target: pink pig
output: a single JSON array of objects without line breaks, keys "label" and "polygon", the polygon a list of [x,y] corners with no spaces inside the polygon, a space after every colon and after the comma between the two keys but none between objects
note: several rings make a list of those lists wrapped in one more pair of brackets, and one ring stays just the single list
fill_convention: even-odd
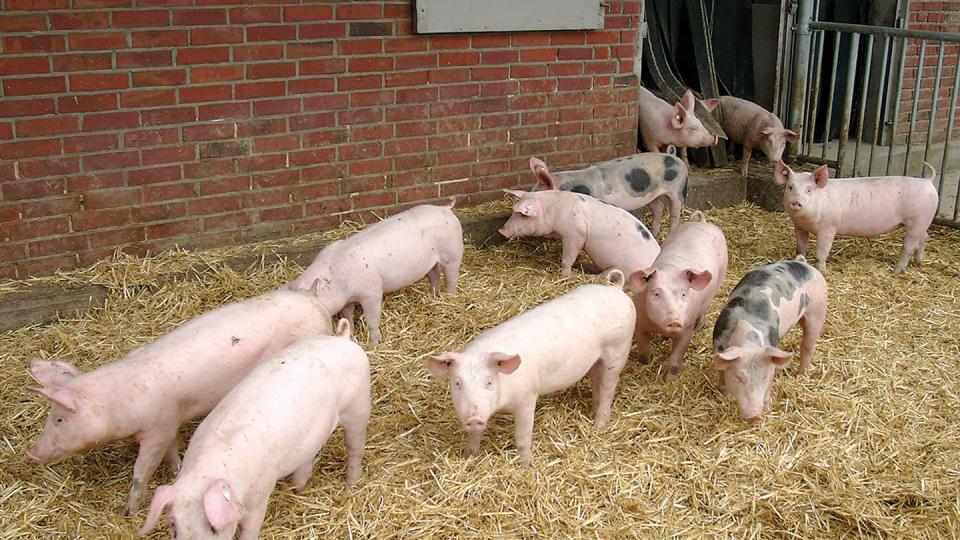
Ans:
[{"label": "pink pig", "polygon": [[668,362],[667,380],[676,378],[684,360],[684,355],[695,332],[702,324],[702,319],[726,273],[728,258],[725,236],[717,226],[706,222],[704,215],[698,211],[691,218],[700,220],[683,223],[672,230],[664,242],[659,255],[650,268],[633,273],[628,279],[628,286],[637,292],[634,298],[637,311],[637,320],[635,337],[640,354],[647,358],[650,354],[650,335],[656,333],[669,337],[674,344]]},{"label": "pink pig", "polygon": [[452,211],[454,200],[447,206],[420,205],[378,222],[345,239],[333,242],[322,250],[301,276],[287,284],[287,288],[295,290],[308,288],[316,280],[320,280],[319,297],[331,314],[342,311],[344,318],[352,319],[354,308],[359,303],[363,308],[363,317],[368,329],[370,342],[376,344],[381,340],[380,323],[383,295],[410,285],[427,275],[434,295],[439,291],[441,268],[446,281],[446,291],[452,294],[456,292],[459,270],[463,255],[463,235],[460,222]]},{"label": "pink pig", "polygon": [[349,485],[358,481],[362,474],[361,463],[371,407],[369,362],[366,353],[350,339],[350,324],[345,318],[338,322],[336,337],[320,336],[308,337],[289,345],[256,368],[226,396],[198,427],[184,456],[183,466],[174,483],[157,488],[140,535],[150,532],[161,513],[169,512],[171,528],[176,538],[232,538],[239,525],[241,540],[257,539],[266,511],[269,497],[279,479],[291,474],[293,486],[303,488],[311,476],[315,457],[338,425],[343,427],[348,461],[346,478]]},{"label": "pink pig", "polygon": [[[717,145],[719,138],[707,130],[695,113],[695,99],[693,93],[688,89],[679,102],[672,106],[645,88],[639,87],[639,127],[645,148],[650,152],[658,152],[671,145],[682,149]],[[709,113],[720,103],[718,99],[702,100],[703,106]],[[684,159],[686,163],[686,150],[682,150]]]},{"label": "pink pig", "polygon": [[498,231],[507,238],[518,236],[560,236],[562,243],[562,276],[569,276],[573,265],[582,249],[601,270],[617,268],[627,275],[649,266],[660,252],[657,242],[641,221],[627,211],[583,194],[565,191],[552,191],[529,192],[514,190],[503,190],[520,199],[513,207],[513,214]]},{"label": "pink pig", "polygon": [[721,96],[720,100],[722,115],[721,125],[730,140],[743,145],[741,169],[742,175],[747,176],[753,148],[760,148],[770,163],[775,165],[780,161],[787,141],[796,142],[800,138],[793,130],[785,129],[780,119],[774,114],[752,102],[731,96]]},{"label": "pink pig", "polygon": [[929,178],[894,176],[839,179],[828,180],[828,171],[825,164],[812,173],[804,172],[796,173],[781,161],[775,168],[775,181],[785,186],[783,204],[794,225],[798,254],[806,255],[809,234],[813,233],[817,238],[816,252],[818,269],[823,273],[826,269],[826,262],[836,234],[872,238],[892,231],[902,226],[906,228],[903,247],[893,273],[898,274],[904,270],[912,257],[919,266],[923,261],[928,229],[938,210],[938,194],[932,180],[937,174],[931,165],[923,163],[932,170]]},{"label": "pink pig", "polygon": [[479,450],[480,439],[490,417],[499,411],[513,414],[515,426],[515,440],[521,463],[532,464],[531,444],[535,409],[538,397],[570,387],[586,375],[590,375],[596,426],[602,428],[610,421],[612,403],[620,374],[627,360],[635,321],[635,309],[629,296],[621,290],[624,278],[618,270],[609,274],[615,285],[589,284],[542,304],[480,334],[460,352],[446,352],[426,359],[426,367],[437,377],[448,379],[455,411],[469,436],[465,454],[474,456]]},{"label": "pink pig", "polygon": [[716,366],[720,371],[720,385],[728,396],[736,399],[742,416],[749,422],[757,421],[770,406],[770,393],[776,368],[786,364],[793,355],[778,348],[779,341],[798,321],[803,329],[799,373],[803,374],[809,369],[815,351],[816,341],[825,323],[827,310],[827,285],[823,275],[807,263],[803,256],[798,256],[795,260],[772,263],[748,272],[734,288],[714,327],[713,342]]},{"label": "pink pig", "polygon": [[30,369],[33,376],[44,387],[31,389],[51,401],[52,405],[44,431],[26,454],[32,459],[44,463],[56,462],[71,455],[82,453],[115,440],[132,438],[139,442],[140,450],[134,466],[132,486],[127,507],[130,516],[136,512],[143,500],[146,484],[165,455],[173,470],[179,469],[178,427],[185,422],[207,413],[253,368],[276,351],[299,338],[331,332],[330,316],[314,293],[278,290],[215,309],[184,323],[167,334],[129,353],[121,359],[84,374],[66,362],[33,361]]}]

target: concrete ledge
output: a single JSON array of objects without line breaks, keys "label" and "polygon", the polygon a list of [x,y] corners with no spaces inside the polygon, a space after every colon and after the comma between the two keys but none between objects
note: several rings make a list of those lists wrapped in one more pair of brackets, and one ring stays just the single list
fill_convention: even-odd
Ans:
[{"label": "concrete ledge", "polygon": [[[43,283],[27,286],[20,290],[0,295],[0,331],[9,331],[23,326],[51,322],[62,316],[68,316],[104,305],[110,291],[102,285],[88,285],[73,289]],[[699,169],[692,172],[689,179],[686,207],[703,210],[733,206],[743,201],[748,196],[747,181],[734,169],[723,168],[719,169]],[[236,270],[244,270],[262,259],[280,256],[306,267],[327,242],[301,244],[279,250],[265,249],[228,258],[220,264]],[[460,218],[464,235],[476,245],[481,247],[503,243],[505,239],[497,231],[509,216],[509,212],[500,212],[482,216]],[[176,280],[190,279],[210,269],[210,265],[198,264],[185,271],[166,274],[158,277],[155,283],[159,285]]]}]

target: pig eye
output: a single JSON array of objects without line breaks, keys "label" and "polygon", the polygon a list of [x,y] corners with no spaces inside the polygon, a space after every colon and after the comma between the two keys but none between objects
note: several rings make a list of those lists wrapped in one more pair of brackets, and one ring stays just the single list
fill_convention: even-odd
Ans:
[{"label": "pig eye", "polygon": [[492,388],[492,382],[491,380],[487,380],[485,383],[485,388],[489,390],[490,389]]},{"label": "pig eye", "polygon": [[655,289],[652,294],[653,294],[654,297],[659,298],[660,296],[660,291],[657,289]]},{"label": "pig eye", "polygon": [[812,188],[811,187],[807,187],[806,189],[806,193],[810,193],[812,192]]},{"label": "pig eye", "polygon": [[61,417],[59,418],[57,418],[56,421],[58,424],[63,422],[64,419]]},{"label": "pig eye", "polygon": [[454,382],[454,386],[459,389],[461,387],[461,383],[460,380],[455,380]]}]

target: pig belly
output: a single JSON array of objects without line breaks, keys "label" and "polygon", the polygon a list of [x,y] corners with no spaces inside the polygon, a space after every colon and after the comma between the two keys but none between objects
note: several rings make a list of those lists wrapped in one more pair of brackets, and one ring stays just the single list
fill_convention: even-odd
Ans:
[{"label": "pig belly", "polygon": [[370,269],[374,269],[379,275],[384,293],[394,292],[418,281],[422,278],[438,263],[437,253],[433,249],[419,250],[409,250],[398,252],[382,253],[367,260]]},{"label": "pig belly", "polygon": [[841,216],[836,224],[838,234],[861,237],[873,237],[888,233],[898,228],[910,219],[932,218],[936,211],[937,199],[936,191],[930,180],[900,177],[875,177],[873,178],[832,180],[834,188],[830,194],[830,203],[838,205],[832,213]]}]

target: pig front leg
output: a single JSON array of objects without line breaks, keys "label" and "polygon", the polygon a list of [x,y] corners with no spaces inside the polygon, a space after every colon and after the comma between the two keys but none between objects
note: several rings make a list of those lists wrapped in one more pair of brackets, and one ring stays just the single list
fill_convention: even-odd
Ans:
[{"label": "pig front leg", "polygon": [[566,236],[562,238],[562,256],[561,275],[568,278],[572,273],[572,267],[580,253],[583,247],[583,239]]},{"label": "pig front leg", "polygon": [[264,520],[267,507],[268,497],[262,497],[262,501],[254,507],[245,509],[239,524],[239,531],[238,540],[257,540]]},{"label": "pig front leg", "polygon": [[176,434],[172,438],[167,431],[162,435],[150,434],[144,435],[139,441],[139,452],[134,465],[131,489],[128,499],[127,508],[128,517],[136,514],[144,499],[146,485],[160,464],[164,455],[168,453],[171,446],[176,444]]},{"label": "pig front leg", "polygon": [[796,240],[796,255],[801,255],[806,257],[808,248],[809,236],[809,232],[795,225],[794,229]]},{"label": "pig front leg", "polygon": [[826,273],[826,263],[836,234],[834,230],[830,230],[826,231],[823,231],[817,234],[817,243],[816,247],[817,263],[817,267],[822,273]]},{"label": "pig front leg", "polygon": [[635,332],[635,336],[634,337],[636,342],[639,355],[639,361],[643,364],[649,363],[651,359],[651,355],[650,334],[642,331],[638,328]]},{"label": "pig front leg", "polygon": [[803,336],[801,345],[800,364],[797,372],[801,375],[805,374],[811,366],[813,357],[816,349],[816,342],[821,332],[826,320],[826,302],[813,302],[808,308],[800,322],[803,332]]},{"label": "pig front leg", "polygon": [[316,455],[312,455],[307,461],[296,468],[292,475],[291,482],[297,492],[301,491],[305,487],[312,475],[313,471],[314,462]]},{"label": "pig front leg", "polygon": [[352,324],[356,306],[356,303],[350,303],[346,304],[340,311],[340,316],[350,321]]},{"label": "pig front leg", "polygon": [[628,342],[625,348],[606,351],[604,355],[594,368],[596,371],[592,375],[594,402],[594,421],[597,428],[602,429],[609,423],[612,413],[612,403],[614,399],[621,372],[626,363],[629,352],[630,343]]},{"label": "pig front leg", "polygon": [[743,145],[742,156],[741,173],[744,177],[748,176],[749,168],[749,162],[752,156],[752,147],[745,144]]},{"label": "pig front leg", "polygon": [[168,449],[165,457],[167,464],[171,473],[175,475],[178,473],[181,467],[181,461],[179,453],[180,441],[179,433],[178,433]]},{"label": "pig front leg", "polygon": [[363,309],[363,318],[368,330],[368,335],[369,341],[373,344],[378,344],[382,338],[379,326],[382,308],[382,292],[379,288],[376,290],[368,291],[365,297],[360,302]]},{"label": "pig front leg", "polygon": [[[649,204],[652,216],[650,231],[654,237],[658,236],[661,227],[664,210],[664,205],[660,198],[657,198]],[[671,220],[673,216],[671,213]]]},{"label": "pig front leg", "polygon": [[515,443],[519,456],[519,460],[521,464],[528,466],[532,465],[532,436],[536,403],[536,398],[530,401],[532,402],[519,405],[514,413],[514,431]]},{"label": "pig front leg", "polygon": [[694,327],[689,327],[677,337],[672,339],[672,349],[669,357],[666,378],[668,381],[676,379],[683,364],[685,354],[694,333]]}]

